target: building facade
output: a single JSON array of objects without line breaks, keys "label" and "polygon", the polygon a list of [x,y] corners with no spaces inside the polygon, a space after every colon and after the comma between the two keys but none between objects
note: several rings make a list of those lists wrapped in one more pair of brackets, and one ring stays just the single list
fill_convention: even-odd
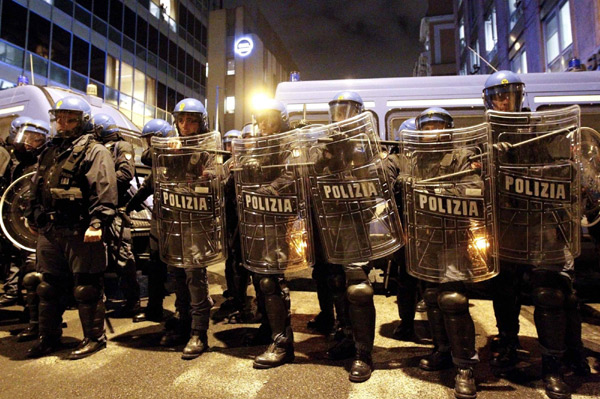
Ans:
[{"label": "building facade", "polygon": [[596,69],[600,60],[600,0],[454,0],[454,12],[457,29],[456,42],[456,70],[460,74],[490,73],[494,71],[487,63],[498,69],[509,69],[517,73],[538,72],[556,72],[566,70],[570,59],[575,57],[587,64],[588,69]]},{"label": "building facade", "polygon": [[224,133],[232,129],[241,130],[244,124],[252,121],[252,115],[255,104],[260,98],[274,97],[276,87],[279,82],[288,80],[291,71],[296,71],[297,67],[277,35],[257,7],[249,2],[243,2],[245,5],[229,8],[222,8],[211,11],[209,17],[208,66],[208,78],[207,93],[209,118],[219,124],[219,130]]},{"label": "building facade", "polygon": [[456,27],[452,3],[429,0],[429,3],[426,15],[421,21],[420,30],[420,40],[424,47],[424,51],[420,54],[413,70],[413,76],[429,76],[452,75],[456,74],[456,50],[455,48],[456,44],[454,39]]},{"label": "building facade", "polygon": [[153,117],[167,118],[177,101],[185,97],[194,97],[205,101],[206,89],[206,68],[209,2],[204,0],[0,0],[0,89],[15,86],[18,75],[24,75],[37,85],[55,85],[85,93],[87,84],[94,83],[98,89],[98,96],[116,106],[140,126]]}]

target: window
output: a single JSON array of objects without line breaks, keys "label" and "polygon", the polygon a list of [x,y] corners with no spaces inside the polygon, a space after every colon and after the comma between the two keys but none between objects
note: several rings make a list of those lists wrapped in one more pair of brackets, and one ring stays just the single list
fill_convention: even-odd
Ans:
[{"label": "window", "polygon": [[123,5],[120,1],[116,0],[110,0],[110,19],[109,21],[110,25],[119,31],[121,31],[122,27],[123,17]]},{"label": "window", "polygon": [[511,70],[516,73],[522,74],[523,73],[527,73],[527,64],[526,51],[522,48],[513,58],[511,61]]},{"label": "window", "polygon": [[544,21],[544,32],[547,66],[550,71],[557,71],[564,70],[571,55],[572,49],[571,45],[572,41],[571,22],[569,2],[565,1],[550,12]]},{"label": "window", "polygon": [[480,42],[476,41],[471,44],[471,48],[476,51],[474,52],[470,51],[468,56],[470,61],[469,64],[469,73],[472,74],[476,74],[479,72],[480,68],[480,60],[477,54],[479,54],[479,43]]},{"label": "window", "polygon": [[51,59],[59,64],[68,68],[70,66],[69,62],[71,50],[71,34],[65,30],[61,28],[54,24],[52,28]]},{"label": "window", "polygon": [[27,9],[11,1],[5,1],[2,8],[0,29],[0,37],[11,43],[23,48],[25,47],[25,39],[24,28],[27,18]]},{"label": "window", "polygon": [[510,28],[508,29],[512,30],[521,14],[520,8],[518,7],[517,6],[517,0],[508,0],[509,17],[510,21]]},{"label": "window", "polygon": [[227,75],[235,75],[235,60],[233,59],[228,59],[227,62]]},{"label": "window", "polygon": [[225,100],[225,113],[226,113],[230,114],[235,112],[235,97],[233,96],[227,96]]},{"label": "window", "polygon": [[49,58],[49,41],[51,26],[50,21],[41,17],[31,11],[30,13],[28,40],[28,50],[44,58]]},{"label": "window", "polygon": [[497,43],[498,38],[497,35],[496,10],[493,6],[490,11],[485,20],[485,38],[486,52],[489,54],[495,50]]}]

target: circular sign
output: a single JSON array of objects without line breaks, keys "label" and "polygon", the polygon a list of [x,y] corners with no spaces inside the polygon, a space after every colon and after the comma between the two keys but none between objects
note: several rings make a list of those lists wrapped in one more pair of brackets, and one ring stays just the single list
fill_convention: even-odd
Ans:
[{"label": "circular sign", "polygon": [[253,46],[253,42],[250,38],[246,37],[238,39],[235,43],[234,48],[235,53],[243,57],[248,55],[252,52]]}]

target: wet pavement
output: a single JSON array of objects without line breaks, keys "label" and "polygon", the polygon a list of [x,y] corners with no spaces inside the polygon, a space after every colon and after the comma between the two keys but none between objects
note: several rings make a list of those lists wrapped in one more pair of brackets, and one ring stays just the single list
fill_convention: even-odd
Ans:
[{"label": "wet pavement", "polygon": [[[431,350],[424,313],[417,313],[417,333],[422,338],[419,343],[398,341],[391,336],[398,320],[395,298],[376,294],[377,323],[374,354],[375,369],[370,380],[356,385],[348,380],[348,371],[351,361],[330,361],[324,355],[330,343],[325,337],[307,329],[306,324],[318,311],[318,303],[308,273],[291,276],[292,324],[295,336],[296,361],[274,369],[258,370],[252,368],[252,358],[264,350],[265,346],[247,347],[242,344],[244,334],[257,328],[259,324],[241,324],[211,323],[209,334],[210,350],[197,359],[185,361],[180,358],[181,347],[171,350],[158,346],[162,325],[150,322],[133,324],[128,318],[110,318],[115,333],[108,333],[108,347],[90,357],[75,361],[66,360],[66,356],[82,337],[76,310],[68,310],[63,318],[67,323],[63,337],[64,349],[41,359],[27,359],[24,354],[33,343],[18,343],[14,335],[27,325],[19,322],[21,306],[0,309],[0,398],[221,398],[225,399],[242,398],[453,398],[454,371],[426,372],[418,368],[419,359]],[[478,398],[546,398],[540,379],[541,357],[537,342],[531,306],[523,306],[521,314],[520,359],[517,369],[505,375],[493,372],[489,366],[491,337],[497,333],[491,301],[482,299],[471,300],[470,311],[475,322],[477,347],[481,361],[475,370],[478,387]],[[575,390],[574,398],[600,398],[600,304],[588,303],[583,306],[583,337],[593,375],[583,378],[568,373],[566,380]],[[213,313],[223,300],[222,294],[225,284],[222,264],[209,267],[210,292],[216,302]],[[165,300],[166,309],[173,311],[174,294]],[[370,276],[376,281],[380,278],[376,272]]]}]

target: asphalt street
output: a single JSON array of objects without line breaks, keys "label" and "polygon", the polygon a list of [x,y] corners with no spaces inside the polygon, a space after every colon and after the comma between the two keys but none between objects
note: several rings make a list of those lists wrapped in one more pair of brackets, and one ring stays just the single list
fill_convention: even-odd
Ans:
[{"label": "asphalt street", "polygon": [[[316,293],[307,289],[310,285],[309,272],[291,277],[292,323],[295,335],[295,362],[274,369],[258,370],[252,368],[252,358],[264,350],[265,346],[245,347],[242,343],[243,334],[259,326],[255,324],[227,324],[223,322],[211,324],[209,335],[210,350],[195,360],[187,361],[180,358],[181,347],[170,351],[158,346],[162,325],[150,322],[133,324],[129,319],[111,318],[115,333],[108,333],[108,347],[88,358],[75,361],[66,360],[66,356],[82,337],[76,310],[68,310],[63,318],[67,323],[63,337],[64,349],[41,359],[27,359],[25,353],[32,343],[17,343],[15,334],[27,325],[18,322],[21,306],[0,309],[0,398],[210,398],[215,399],[252,398],[353,398],[453,398],[454,371],[426,372],[418,368],[418,360],[431,350],[424,313],[418,313],[417,329],[421,342],[402,342],[392,338],[392,332],[398,321],[395,298],[376,294],[377,324],[374,354],[375,370],[370,380],[359,385],[348,381],[348,371],[351,361],[330,361],[324,355],[330,343],[324,337],[307,329],[306,324],[318,311]],[[471,301],[471,313],[475,322],[477,347],[481,361],[475,370],[478,387],[478,398],[546,398],[540,378],[541,356],[537,342],[531,306],[523,306],[521,314],[521,360],[516,370],[506,374],[493,373],[489,365],[490,352],[489,347],[490,338],[497,333],[491,300],[476,299]],[[575,391],[573,398],[600,398],[600,304],[584,304],[583,336],[592,373],[588,378],[568,374],[566,379]],[[210,292],[216,302],[213,312],[223,300],[222,294],[225,284],[222,264],[209,267]],[[170,295],[165,302],[167,310],[173,311],[174,295]],[[378,279],[377,273],[372,273],[372,279]]]}]

